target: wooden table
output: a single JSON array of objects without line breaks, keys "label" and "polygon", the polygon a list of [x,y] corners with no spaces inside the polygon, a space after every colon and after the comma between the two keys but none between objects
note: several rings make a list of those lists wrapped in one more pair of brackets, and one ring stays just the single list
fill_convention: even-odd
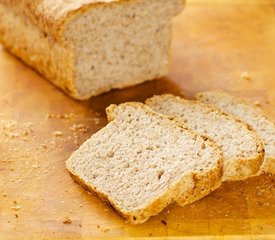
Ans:
[{"label": "wooden table", "polygon": [[[262,0],[232,1],[188,1],[185,11],[175,21],[174,27],[173,56],[169,77],[156,81],[148,82],[132,88],[111,92],[84,102],[74,101],[58,90],[25,65],[3,50],[0,50],[0,239],[92,238],[103,237],[162,237],[167,236],[192,239],[231,239],[234,235],[235,239],[275,239],[275,177],[265,175],[242,182],[225,183],[222,187],[207,197],[189,206],[183,207],[172,205],[146,223],[138,226],[131,226],[122,220],[113,209],[85,191],[72,181],[65,168],[64,162],[79,145],[106,124],[104,109],[108,104],[135,100],[140,101],[155,94],[170,92],[176,94],[186,93],[187,97],[193,97],[196,92],[211,89],[222,89],[247,98],[252,102],[259,101],[262,107],[271,117],[275,118],[275,2]],[[242,76],[245,71],[251,78],[247,79]]]}]

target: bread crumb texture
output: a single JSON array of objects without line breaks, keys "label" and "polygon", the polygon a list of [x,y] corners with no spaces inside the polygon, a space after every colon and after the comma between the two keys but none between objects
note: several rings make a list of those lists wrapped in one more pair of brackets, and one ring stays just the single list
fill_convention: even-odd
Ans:
[{"label": "bread crumb texture", "polygon": [[111,120],[108,125],[95,134],[80,147],[70,158],[66,163],[69,171],[75,180],[91,191],[97,193],[99,197],[109,203],[124,217],[131,223],[135,224],[144,222],[151,216],[156,214],[173,201],[186,195],[193,193],[195,175],[213,170],[218,173],[211,186],[221,184],[222,156],[219,147],[212,141],[204,138],[194,133],[181,124],[155,112],[143,104],[139,103],[127,103],[118,106],[112,105],[107,110],[108,118]]}]

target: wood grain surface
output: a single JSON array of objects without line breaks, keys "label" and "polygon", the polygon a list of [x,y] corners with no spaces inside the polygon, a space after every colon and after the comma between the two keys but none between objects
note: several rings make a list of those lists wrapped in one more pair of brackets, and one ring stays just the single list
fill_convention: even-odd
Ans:
[{"label": "wood grain surface", "polygon": [[143,237],[172,237],[182,239],[275,239],[275,177],[264,175],[241,182],[224,183],[222,187],[203,199],[189,206],[183,207],[173,205],[164,210],[161,214],[138,226],[131,226],[118,216],[113,209],[85,191],[73,181],[65,169],[65,161],[78,146],[106,124],[105,108],[110,104],[128,101],[141,101],[155,94],[170,92],[179,95],[185,93],[190,99],[199,91],[214,89],[223,89],[253,102],[257,101],[268,115],[275,119],[275,1],[208,1],[190,0],[182,14],[175,21],[170,75],[165,78],[123,90],[117,90],[83,102],[72,100],[14,57],[2,49],[0,51],[0,239],[55,239]]}]

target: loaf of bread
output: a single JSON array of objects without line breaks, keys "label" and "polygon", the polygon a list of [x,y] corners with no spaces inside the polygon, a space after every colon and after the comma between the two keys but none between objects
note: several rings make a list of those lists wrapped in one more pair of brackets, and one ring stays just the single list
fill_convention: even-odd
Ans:
[{"label": "loaf of bread", "polygon": [[156,96],[147,100],[146,104],[154,110],[163,114],[174,117],[181,121],[194,130],[201,134],[205,134],[215,140],[222,148],[224,156],[224,172],[223,181],[242,180],[257,174],[263,161],[264,155],[264,149],[261,141],[255,131],[248,125],[232,116],[225,113],[211,106],[195,101],[191,101],[179,98],[169,94]]},{"label": "loaf of bread", "polygon": [[261,171],[268,173],[275,174],[275,125],[273,121],[267,117],[259,107],[247,103],[241,99],[220,91],[209,91],[200,93],[196,96],[199,100],[205,103],[210,104],[224,111],[232,114],[251,125],[257,132],[264,144],[265,152],[265,159],[261,167]]},{"label": "loaf of bread", "polygon": [[146,221],[149,217],[158,213],[169,204],[181,198],[183,206],[200,198],[201,194],[196,188],[205,189],[208,193],[221,185],[222,171],[222,152],[218,145],[214,142],[193,132],[177,121],[152,111],[149,107],[140,103],[126,103],[118,106],[112,104],[107,110],[109,123],[102,129],[85,142],[66,162],[67,168],[74,179],[88,190],[94,192],[102,199],[108,202],[125,218],[132,224],[137,224]]},{"label": "loaf of bread", "polygon": [[171,39],[171,26],[172,18],[183,10],[184,0],[60,0],[0,0],[0,41],[4,47],[17,56],[75,99],[86,99],[115,88],[122,88],[161,77],[167,74],[168,68],[169,51]]}]

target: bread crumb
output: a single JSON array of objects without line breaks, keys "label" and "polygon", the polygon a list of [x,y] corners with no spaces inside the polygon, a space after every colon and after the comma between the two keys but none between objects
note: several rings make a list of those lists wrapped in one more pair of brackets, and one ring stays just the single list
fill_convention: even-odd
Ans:
[{"label": "bread crumb", "polygon": [[16,211],[20,210],[21,207],[18,205],[14,205],[16,206],[12,206],[9,208]]},{"label": "bread crumb", "polygon": [[36,169],[39,168],[39,165],[35,164],[33,164],[32,167]]},{"label": "bread crumb", "polygon": [[8,195],[4,193],[4,194],[1,195],[4,197],[6,197]]},{"label": "bread crumb", "polygon": [[81,204],[79,204],[79,207],[83,207],[83,205]]},{"label": "bread crumb", "polygon": [[245,80],[249,80],[247,81],[251,80],[251,77],[247,71],[245,71],[241,73],[241,78]]},{"label": "bread crumb", "polygon": [[88,128],[83,124],[75,124],[71,126],[70,129],[70,130],[75,131],[77,131],[81,133],[84,133],[88,131]]},{"label": "bread crumb", "polygon": [[254,104],[254,105],[259,107],[260,105],[261,107],[261,103],[259,101],[255,101]]},{"label": "bread crumb", "polygon": [[96,118],[92,121],[94,121],[94,124],[98,125],[100,122],[101,121],[97,118]]},{"label": "bread crumb", "polygon": [[103,227],[101,228],[104,233],[108,232],[110,229],[106,227]]},{"label": "bread crumb", "polygon": [[53,135],[56,137],[60,137],[63,136],[63,132],[59,131],[55,131],[54,133],[53,131]]},{"label": "bread crumb", "polygon": [[72,220],[70,218],[66,217],[65,218],[63,221],[63,224],[71,224],[72,222]]},{"label": "bread crumb", "polygon": [[50,119],[71,119],[75,116],[74,115],[73,113],[68,113],[64,114],[47,114],[46,117]]},{"label": "bread crumb", "polygon": [[167,226],[167,222],[165,220],[161,220],[162,224],[165,224],[163,225]]},{"label": "bread crumb", "polygon": [[46,144],[42,144],[41,147],[45,149],[49,148],[48,147]]}]

